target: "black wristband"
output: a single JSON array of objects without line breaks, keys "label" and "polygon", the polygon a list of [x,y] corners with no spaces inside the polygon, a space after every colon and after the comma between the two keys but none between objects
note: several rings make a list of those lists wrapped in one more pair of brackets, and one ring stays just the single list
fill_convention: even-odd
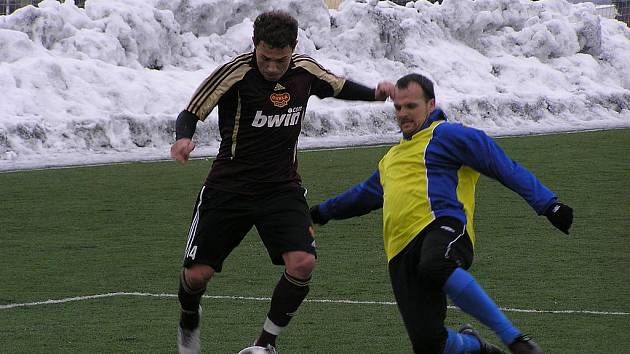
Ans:
[{"label": "black wristband", "polygon": [[187,138],[191,139],[195,132],[198,119],[194,114],[184,109],[178,116],[176,122],[176,140],[183,138]]}]

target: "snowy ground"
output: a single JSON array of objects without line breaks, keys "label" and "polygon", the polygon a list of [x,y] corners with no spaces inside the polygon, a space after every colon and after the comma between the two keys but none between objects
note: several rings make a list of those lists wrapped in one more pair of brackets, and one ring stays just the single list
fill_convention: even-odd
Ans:
[{"label": "snowy ground", "polygon": [[[67,1],[64,5],[52,0],[44,0],[37,8],[30,6],[0,20],[0,170],[134,160],[168,158],[168,148],[174,137],[174,120],[201,81],[217,66],[252,48],[252,21],[260,12],[276,8],[286,9],[300,21],[298,51],[313,57],[333,72],[373,87],[379,80],[393,80],[412,71],[426,74],[435,81],[438,102],[453,120],[485,130],[492,135],[504,135],[630,127],[630,29],[622,22],[598,17],[593,3],[571,4],[563,0],[528,1],[524,0],[446,0],[440,5],[420,0],[405,7],[386,2],[345,0],[340,10],[328,10],[322,2],[294,0],[255,1],[245,0],[88,0],[84,10]],[[357,103],[311,98],[299,145],[304,148],[394,142],[398,137],[391,103]],[[196,136],[199,145],[196,155],[213,155],[219,145],[215,111],[207,121],[199,125]]]}]

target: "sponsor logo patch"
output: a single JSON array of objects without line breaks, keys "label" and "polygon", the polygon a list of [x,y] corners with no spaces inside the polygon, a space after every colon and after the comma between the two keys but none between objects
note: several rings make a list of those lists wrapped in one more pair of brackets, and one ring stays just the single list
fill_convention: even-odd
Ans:
[{"label": "sponsor logo patch", "polygon": [[270,127],[291,126],[296,125],[300,123],[300,118],[304,107],[289,107],[286,113],[281,114],[269,115],[264,115],[261,110],[257,111],[251,125],[258,128],[263,127]]},{"label": "sponsor logo patch", "polygon": [[286,107],[290,100],[290,94],[285,92],[286,93],[274,93],[270,95],[270,99],[274,106],[279,107]]}]

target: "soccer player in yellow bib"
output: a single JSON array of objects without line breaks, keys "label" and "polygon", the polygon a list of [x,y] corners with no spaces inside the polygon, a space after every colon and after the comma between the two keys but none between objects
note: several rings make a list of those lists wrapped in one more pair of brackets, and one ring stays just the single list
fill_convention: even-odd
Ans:
[{"label": "soccer player in yellow bib", "polygon": [[479,130],[448,122],[445,113],[435,105],[433,83],[421,74],[410,74],[397,80],[394,101],[397,121],[403,134],[400,143],[392,147],[382,159],[376,172],[367,180],[332,198],[312,207],[310,212],[313,223],[323,225],[331,219],[343,219],[365,214],[383,207],[383,222],[384,244],[393,291],[415,353],[453,354],[458,353],[503,353],[503,350],[482,338],[469,324],[456,331],[444,325],[448,298],[462,310],[493,330],[512,353],[543,353],[538,345],[513,325],[467,271],[472,264],[475,235],[473,226],[475,186],[480,173],[497,180],[520,195],[540,215],[545,215],[555,227],[568,234],[573,220],[573,210],[563,203],[529,171],[509,158],[495,141]]}]

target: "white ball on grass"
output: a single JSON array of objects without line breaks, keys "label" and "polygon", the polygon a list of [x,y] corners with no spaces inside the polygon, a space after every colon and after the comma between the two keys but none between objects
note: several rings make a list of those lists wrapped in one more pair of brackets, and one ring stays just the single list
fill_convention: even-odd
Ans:
[{"label": "white ball on grass", "polygon": [[252,347],[248,347],[241,350],[238,354],[267,354],[269,353],[267,349],[265,347],[257,346],[250,346]]}]

